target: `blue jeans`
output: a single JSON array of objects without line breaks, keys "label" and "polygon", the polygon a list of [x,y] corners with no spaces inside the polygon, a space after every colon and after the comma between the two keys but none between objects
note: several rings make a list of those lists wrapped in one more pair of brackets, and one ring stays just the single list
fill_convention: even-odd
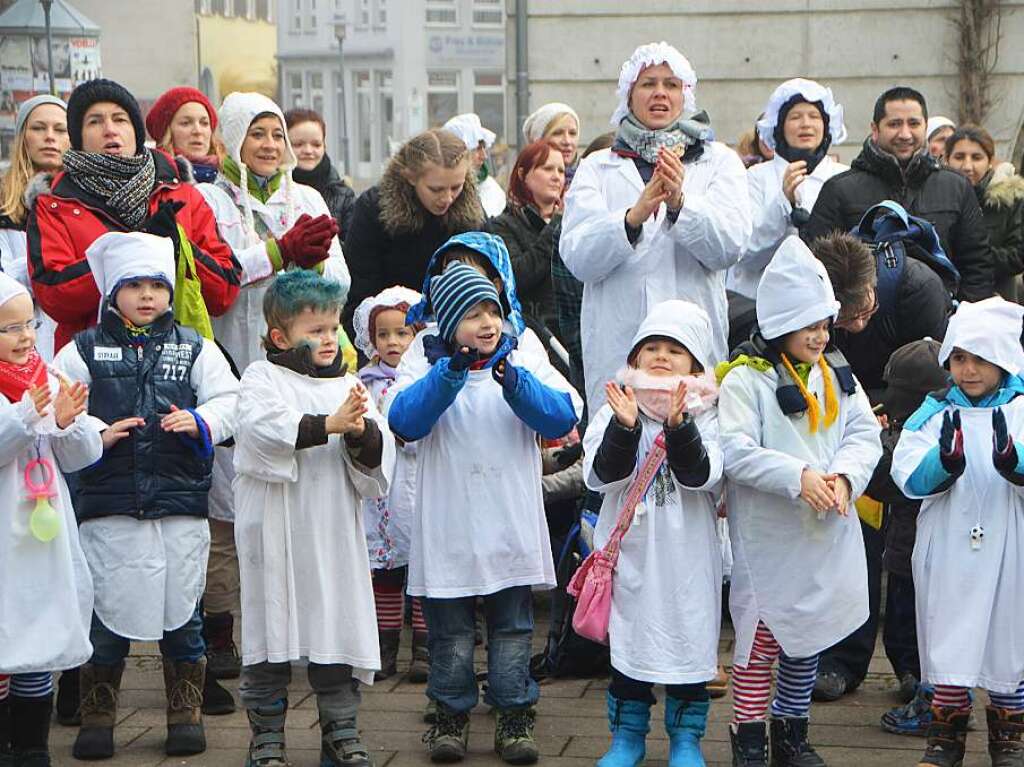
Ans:
[{"label": "blue jeans", "polygon": [[[530,675],[531,642],[534,624],[530,586],[521,586],[506,589],[483,597],[487,624],[488,686],[484,701],[488,705],[498,709],[521,708],[534,705],[539,698],[539,688]],[[423,598],[423,609],[429,629],[428,646],[431,660],[427,696],[457,712],[469,712],[478,702],[478,689],[474,669],[475,596],[451,599]]]},{"label": "blue jeans", "polygon": [[[202,633],[202,617],[198,606],[188,621],[179,628],[165,633],[159,644],[162,656],[170,660],[194,663],[204,656],[206,648]],[[129,654],[131,641],[114,633],[101,622],[95,613],[93,613],[90,631],[90,640],[95,651],[89,662],[96,665],[113,666],[122,662]]]}]

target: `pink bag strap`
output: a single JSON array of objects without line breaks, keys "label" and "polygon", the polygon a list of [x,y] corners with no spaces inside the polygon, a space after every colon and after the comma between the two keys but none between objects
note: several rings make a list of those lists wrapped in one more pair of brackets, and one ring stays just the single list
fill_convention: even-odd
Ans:
[{"label": "pink bag strap", "polygon": [[621,540],[631,525],[635,514],[636,507],[642,500],[661,467],[666,457],[664,432],[660,432],[646,457],[645,461],[629,488],[614,529],[603,549],[604,554],[614,567],[617,562]]}]

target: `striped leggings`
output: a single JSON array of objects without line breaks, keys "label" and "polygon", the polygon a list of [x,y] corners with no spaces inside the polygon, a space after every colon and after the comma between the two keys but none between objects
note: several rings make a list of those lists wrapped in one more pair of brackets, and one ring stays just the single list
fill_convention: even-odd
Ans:
[{"label": "striped leggings", "polygon": [[6,699],[9,695],[22,698],[38,698],[45,697],[51,694],[53,689],[53,672],[39,672],[37,673],[25,673],[10,675],[0,675],[0,700]]},{"label": "striped leggings", "polygon": [[[969,709],[971,705],[967,688],[947,685],[934,685],[933,706],[962,709]],[[989,691],[989,697],[992,706],[1013,711],[1024,711],[1024,682],[1021,682],[1016,691],[1008,694]]]},{"label": "striped leggings", "polygon": [[[388,570],[381,569],[372,571],[372,580],[378,628],[381,631],[400,631],[402,627],[403,612],[405,595],[405,584],[408,567],[401,567]],[[420,598],[412,598],[412,624],[414,632],[426,632],[427,628],[423,615]]]},{"label": "striped leggings", "polygon": [[732,677],[734,696],[734,724],[765,720],[771,692],[771,672],[775,659],[779,660],[775,697],[771,702],[772,717],[808,717],[819,659],[818,655],[807,658],[791,658],[785,654],[767,626],[759,621],[755,634],[748,665],[734,667]]}]

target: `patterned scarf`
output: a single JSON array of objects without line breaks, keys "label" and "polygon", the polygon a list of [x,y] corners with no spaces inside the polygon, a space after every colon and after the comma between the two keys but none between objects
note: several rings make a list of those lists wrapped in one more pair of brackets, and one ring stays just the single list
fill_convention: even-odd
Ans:
[{"label": "patterned scarf", "polygon": [[645,160],[653,165],[657,163],[659,147],[663,147],[675,151],[681,157],[687,148],[699,142],[713,140],[714,133],[710,126],[710,120],[706,112],[701,112],[688,119],[680,119],[667,128],[655,130],[648,129],[630,112],[620,123],[616,137],[617,143],[624,143]]},{"label": "patterned scarf", "polygon": [[12,403],[19,403],[26,391],[45,382],[47,378],[47,367],[34,347],[25,363],[21,365],[0,361],[0,392]]},{"label": "patterned scarf", "polygon": [[143,154],[130,157],[117,156],[98,153],[69,150],[64,156],[64,168],[78,186],[103,200],[129,229],[136,231],[147,217],[149,198],[155,184],[156,171],[152,153],[146,149]]}]

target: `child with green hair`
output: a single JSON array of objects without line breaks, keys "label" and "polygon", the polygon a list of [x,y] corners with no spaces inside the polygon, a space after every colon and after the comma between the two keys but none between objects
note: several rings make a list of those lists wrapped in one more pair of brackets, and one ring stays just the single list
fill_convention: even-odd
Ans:
[{"label": "child with green hair", "polygon": [[317,699],[322,736],[320,765],[371,766],[368,749],[360,742],[356,723],[361,683],[371,684],[380,664],[376,618],[362,515],[362,500],[387,495],[395,447],[385,419],[380,415],[360,381],[346,371],[338,341],[343,294],[342,286],[307,269],[281,272],[268,287],[263,302],[266,360],[252,362],[242,376],[234,467],[235,529],[240,567],[242,606],[242,671],[240,694],[253,732],[246,764],[251,767],[286,764],[284,732],[292,660],[308,659],[308,679]]}]

